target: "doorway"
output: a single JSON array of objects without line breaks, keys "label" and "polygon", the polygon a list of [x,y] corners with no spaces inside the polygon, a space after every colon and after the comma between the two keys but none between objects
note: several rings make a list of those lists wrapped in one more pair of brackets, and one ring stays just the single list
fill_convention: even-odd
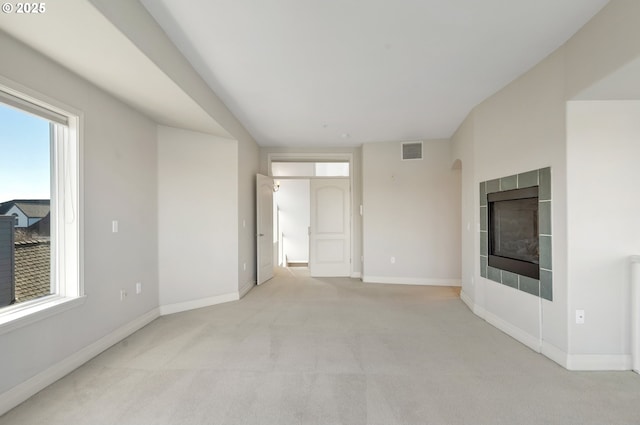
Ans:
[{"label": "doorway", "polygon": [[323,178],[301,179],[280,179],[277,184],[278,189],[274,197],[274,205],[275,215],[274,228],[277,229],[274,244],[277,248],[278,254],[277,264],[285,267],[300,266],[307,266],[312,277],[351,276],[351,259],[350,186],[348,178]]},{"label": "doorway", "polygon": [[274,196],[274,245],[277,251],[275,264],[283,266],[308,266],[311,276],[334,276],[349,277],[352,273],[352,226],[351,207],[352,201],[350,168],[351,170],[351,154],[305,157],[284,154],[272,157],[270,153],[268,165],[270,177],[274,179],[277,190]]},{"label": "doorway", "polygon": [[279,187],[274,196],[274,204],[278,212],[274,226],[276,233],[276,246],[278,247],[277,264],[284,267],[308,267],[309,257],[310,198],[310,179],[284,179],[279,181]]}]

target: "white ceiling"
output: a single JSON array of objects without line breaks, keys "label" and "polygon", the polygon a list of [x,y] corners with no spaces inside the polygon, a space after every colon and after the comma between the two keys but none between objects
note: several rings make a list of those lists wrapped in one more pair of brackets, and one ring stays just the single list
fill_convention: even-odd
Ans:
[{"label": "white ceiling", "polygon": [[606,4],[605,0],[272,0],[140,0],[199,73],[262,146],[355,146],[365,142],[449,138],[472,108],[530,68],[561,45]]}]

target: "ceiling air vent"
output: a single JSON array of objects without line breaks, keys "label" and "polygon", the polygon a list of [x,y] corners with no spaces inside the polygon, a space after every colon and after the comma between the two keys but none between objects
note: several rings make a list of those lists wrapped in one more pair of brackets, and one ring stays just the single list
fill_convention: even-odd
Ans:
[{"label": "ceiling air vent", "polygon": [[402,160],[419,160],[423,159],[422,154],[422,142],[403,142],[402,145],[402,153],[401,151]]}]

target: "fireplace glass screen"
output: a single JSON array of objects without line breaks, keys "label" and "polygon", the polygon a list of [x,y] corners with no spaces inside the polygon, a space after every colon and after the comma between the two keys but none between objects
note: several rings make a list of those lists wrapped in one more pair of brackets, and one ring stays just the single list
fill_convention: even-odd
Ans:
[{"label": "fireplace glass screen", "polygon": [[489,265],[498,268],[534,278],[539,279],[539,241],[538,218],[538,187],[499,192],[488,194],[489,212]]}]

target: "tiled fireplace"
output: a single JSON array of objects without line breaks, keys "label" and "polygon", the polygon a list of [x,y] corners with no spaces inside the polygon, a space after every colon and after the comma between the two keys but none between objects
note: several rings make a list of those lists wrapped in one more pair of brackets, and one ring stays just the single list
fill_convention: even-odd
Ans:
[{"label": "tiled fireplace", "polygon": [[480,275],[496,282],[547,300],[553,301],[552,274],[552,238],[551,213],[552,209],[551,182],[551,169],[549,167],[480,183]]}]

